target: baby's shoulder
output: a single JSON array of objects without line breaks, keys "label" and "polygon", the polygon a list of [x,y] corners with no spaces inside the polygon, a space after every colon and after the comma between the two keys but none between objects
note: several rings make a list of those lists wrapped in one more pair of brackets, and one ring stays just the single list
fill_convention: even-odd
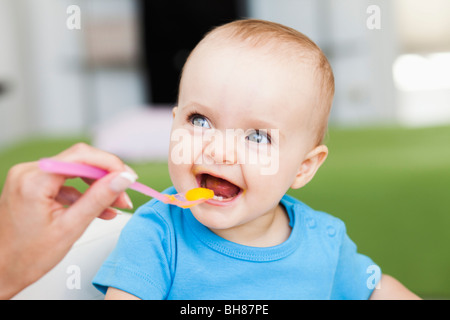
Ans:
[{"label": "baby's shoulder", "polygon": [[[170,205],[162,202],[156,199],[152,199],[142,205],[136,210],[135,215],[145,216],[155,214],[155,213],[159,216],[164,219],[170,219],[170,216],[177,212],[183,210],[176,206]],[[176,194],[176,189],[175,191],[174,187],[169,187],[161,193],[166,194]]]},{"label": "baby's shoulder", "polygon": [[174,218],[178,216],[182,215],[182,209],[175,206],[170,205],[163,203],[156,199],[152,199],[152,200],[146,203],[137,209],[132,218],[140,221],[140,223],[153,223],[164,224],[172,227]]},{"label": "baby's shoulder", "polygon": [[179,221],[183,216],[182,209],[176,206],[166,204],[156,199],[152,199],[138,208],[131,218],[126,227],[129,232],[134,233],[144,233],[148,235],[155,234],[162,237],[172,237],[176,229],[176,225],[182,223]]},{"label": "baby's shoulder", "polygon": [[342,235],[346,233],[346,227],[344,222],[340,219],[326,212],[314,209],[308,205],[301,201],[291,196],[287,195],[283,198],[285,205],[292,206],[295,217],[302,220],[304,226],[310,229],[324,230],[326,234],[332,238],[338,236]]}]

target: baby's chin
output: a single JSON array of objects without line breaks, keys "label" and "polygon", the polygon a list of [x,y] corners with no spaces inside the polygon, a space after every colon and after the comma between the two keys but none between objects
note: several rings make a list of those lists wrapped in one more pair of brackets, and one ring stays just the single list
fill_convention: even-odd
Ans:
[{"label": "baby's chin", "polygon": [[231,228],[237,225],[237,223],[234,218],[236,213],[235,210],[224,210],[224,208],[217,208],[207,204],[200,204],[200,205],[193,207],[190,209],[192,213],[196,220],[206,227],[210,229],[217,230],[223,230]]}]

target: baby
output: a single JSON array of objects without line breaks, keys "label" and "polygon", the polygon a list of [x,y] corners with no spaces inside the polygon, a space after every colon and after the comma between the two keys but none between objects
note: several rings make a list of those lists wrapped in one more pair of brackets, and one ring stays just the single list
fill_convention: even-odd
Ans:
[{"label": "baby", "polygon": [[332,70],[322,51],[308,38],[299,32],[276,23],[251,19],[231,22],[209,32],[192,52],[184,67],[180,83],[178,105],[172,110],[174,116],[170,146],[169,170],[173,185],[166,193],[185,192],[198,186],[214,190],[215,198],[189,209],[183,209],[152,200],[137,211],[124,229],[117,245],[94,279],[94,285],[110,299],[319,299],[417,298],[392,277],[385,276],[371,259],[356,252],[356,246],[348,237],[343,222],[325,213],[316,211],[285,193],[290,188],[301,188],[310,181],[327,157],[328,149],[322,144],[334,93],[334,80]]}]

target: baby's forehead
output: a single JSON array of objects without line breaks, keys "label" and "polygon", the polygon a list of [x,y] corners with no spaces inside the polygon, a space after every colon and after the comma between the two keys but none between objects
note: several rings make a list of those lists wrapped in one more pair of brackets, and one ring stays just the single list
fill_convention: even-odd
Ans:
[{"label": "baby's forehead", "polygon": [[[230,39],[217,37],[212,39],[207,39],[199,44],[190,56],[183,70],[182,79],[185,73],[198,73],[200,69],[213,74],[217,66],[226,65],[230,65],[230,73],[235,72],[236,75],[239,71],[239,66],[246,70],[248,65],[256,66],[251,70],[253,74],[259,74],[264,78],[273,78],[276,74],[294,80],[298,76],[307,77],[311,82],[315,82],[319,73],[316,58],[309,50],[293,45],[278,45],[275,40],[257,45],[243,41],[239,39]],[[239,74],[240,77],[252,76],[247,74]],[[262,74],[265,69],[270,73]]]},{"label": "baby's forehead", "polygon": [[[186,83],[212,78],[214,82],[221,77],[229,77],[234,84],[240,83],[242,89],[254,89],[258,86],[264,87],[267,82],[274,89],[269,92],[262,92],[258,89],[258,94],[265,95],[274,92],[276,88],[280,87],[278,91],[283,95],[289,94],[289,90],[297,92],[308,84],[315,83],[316,71],[311,54],[304,53],[297,48],[290,48],[291,52],[286,48],[282,48],[271,43],[257,46],[241,41],[231,40],[226,41],[220,38],[215,38],[201,43],[191,55],[184,69],[180,85],[180,92]],[[319,86],[315,85],[310,90]]]},{"label": "baby's forehead", "polygon": [[187,68],[181,84],[179,106],[183,108],[187,105],[200,106],[200,108],[191,108],[200,113],[206,110],[206,115],[217,115],[216,119],[220,118],[225,127],[252,127],[264,129],[298,126],[305,118],[309,118],[317,92],[317,87],[312,79],[313,71],[306,62],[298,62],[297,68],[287,61],[281,61],[273,58],[273,53],[263,52],[255,52],[255,48],[239,48],[231,46],[225,46],[220,48],[208,46],[202,49]]},{"label": "baby's forehead", "polygon": [[[233,37],[226,33],[218,32],[204,38],[192,52],[183,70],[180,85],[180,91],[183,84],[183,77],[185,72],[198,72],[199,69],[207,69],[207,71],[213,73],[216,65],[225,64],[233,65],[242,64],[252,64],[262,69],[266,69],[273,73],[280,74],[284,77],[292,79],[294,85],[299,75],[304,78],[307,77],[309,81],[315,83],[315,88],[319,88],[322,86],[320,64],[318,54],[306,46],[302,46],[298,44],[271,36],[267,36],[261,39]],[[271,78],[272,74],[266,74],[262,77]],[[192,60],[196,61],[191,67],[190,64]],[[266,66],[274,66],[270,69]]]},{"label": "baby's forehead", "polygon": [[[310,56],[302,55],[287,54],[285,50],[274,47],[256,47],[237,42],[231,43],[226,43],[218,41],[203,43],[190,58],[184,69],[180,84],[180,92],[186,87],[191,87],[194,82],[209,79],[205,85],[211,85],[218,82],[217,79],[222,77],[230,79],[228,84],[239,90],[247,89],[262,96],[268,96],[273,93],[274,99],[279,100],[276,95],[293,95],[306,89],[310,93],[319,94],[315,90],[321,86],[316,80],[317,71]],[[241,86],[237,86],[238,82]]]}]

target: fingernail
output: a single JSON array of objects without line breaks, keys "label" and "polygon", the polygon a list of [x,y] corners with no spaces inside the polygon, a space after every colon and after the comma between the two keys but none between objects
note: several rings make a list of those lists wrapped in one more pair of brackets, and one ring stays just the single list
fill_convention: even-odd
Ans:
[{"label": "fingernail", "polygon": [[125,191],[130,185],[136,181],[137,177],[131,173],[129,172],[121,172],[121,173],[112,179],[109,186],[111,190],[119,193]]},{"label": "fingernail", "polygon": [[125,167],[127,171],[136,176],[136,180],[138,176],[136,173],[132,168],[125,164]]},{"label": "fingernail", "polygon": [[122,211],[115,208],[113,209],[116,211],[117,215],[123,215],[126,214]]},{"label": "fingernail", "polygon": [[131,200],[128,194],[124,193],[124,199],[126,202],[129,209],[133,209],[133,205]]}]

